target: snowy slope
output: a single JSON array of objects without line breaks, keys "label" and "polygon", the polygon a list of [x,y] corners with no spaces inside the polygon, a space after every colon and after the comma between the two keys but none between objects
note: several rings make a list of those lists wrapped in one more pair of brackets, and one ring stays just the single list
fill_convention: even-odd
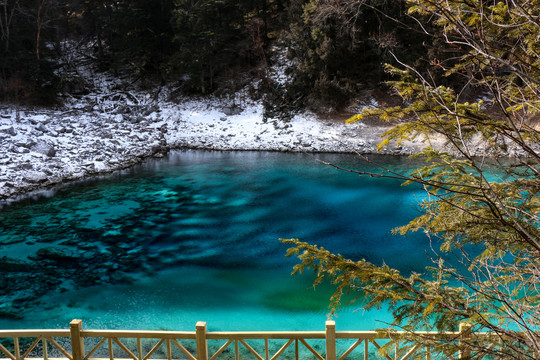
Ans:
[{"label": "snowy slope", "polygon": [[[313,152],[350,152],[371,153],[376,151],[376,147],[384,128],[369,126],[359,123],[347,125],[342,121],[327,119],[323,120],[311,113],[298,114],[288,122],[271,119],[263,120],[263,108],[261,102],[251,101],[245,94],[239,93],[234,99],[206,98],[189,98],[175,102],[168,101],[166,90],[160,91],[158,96],[126,87],[122,80],[93,72],[86,68],[77,68],[76,73],[83,81],[92,83],[93,92],[78,97],[66,96],[62,106],[55,109],[16,107],[12,105],[0,105],[0,201],[9,200],[37,189],[45,189],[56,184],[128,167],[152,156],[161,157],[171,149],[191,148],[221,150],[247,150]],[[417,146],[385,149],[387,153],[409,154],[417,151]],[[283,71],[274,68],[275,76],[285,82]]]}]

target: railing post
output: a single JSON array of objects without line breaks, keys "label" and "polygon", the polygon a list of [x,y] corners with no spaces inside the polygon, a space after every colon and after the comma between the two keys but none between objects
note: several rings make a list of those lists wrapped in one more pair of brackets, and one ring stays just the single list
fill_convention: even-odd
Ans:
[{"label": "railing post", "polygon": [[196,342],[197,356],[197,360],[208,360],[208,352],[206,336],[207,329],[206,322],[197,322],[196,325]]},{"label": "railing post", "polygon": [[82,336],[81,337],[81,332],[83,328],[82,324],[82,320],[75,319],[70,322],[70,329],[71,343],[73,360],[80,360],[84,359],[85,353],[84,344],[84,340]]},{"label": "railing post", "polygon": [[459,340],[459,360],[471,360],[471,351],[468,345],[471,339],[472,327],[469,323],[461,322],[459,328],[460,335]]},{"label": "railing post", "polygon": [[326,326],[326,360],[336,360],[336,338],[335,325],[335,321],[328,320],[325,324]]}]

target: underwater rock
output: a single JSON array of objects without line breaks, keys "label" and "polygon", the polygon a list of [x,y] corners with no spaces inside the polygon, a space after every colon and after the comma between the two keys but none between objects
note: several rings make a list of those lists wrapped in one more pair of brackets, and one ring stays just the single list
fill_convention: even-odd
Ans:
[{"label": "underwater rock", "polygon": [[47,248],[42,248],[38,250],[34,256],[30,256],[28,257],[34,260],[50,260],[63,262],[67,261],[72,262],[76,261],[80,258],[72,250],[63,248],[55,247],[45,247]]},{"label": "underwater rock", "polygon": [[14,312],[0,310],[0,319],[17,320],[21,320],[24,318]]},{"label": "underwater rock", "polygon": [[[31,265],[21,260],[5,257],[0,258],[0,271],[5,272],[32,272],[33,270]],[[2,288],[2,284],[0,281],[0,288]]]}]

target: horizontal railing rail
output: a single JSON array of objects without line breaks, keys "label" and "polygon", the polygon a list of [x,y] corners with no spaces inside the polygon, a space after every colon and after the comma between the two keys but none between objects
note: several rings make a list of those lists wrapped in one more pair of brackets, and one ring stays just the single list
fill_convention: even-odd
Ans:
[{"label": "horizontal railing rail", "polygon": [[[0,360],[60,360],[96,360],[100,359],[119,360],[127,360],[186,359],[191,360],[246,359],[271,360],[284,359],[316,359],[320,360],[373,359],[403,360],[424,358],[432,360],[432,353],[426,345],[407,343],[402,337],[407,333],[396,331],[335,331],[335,321],[327,321],[325,331],[298,331],[208,332],[205,322],[197,322],[195,331],[142,331],[120,330],[83,330],[82,320],[72,320],[69,330],[0,330]],[[484,347],[488,350],[494,347],[497,342],[490,333],[472,333],[470,325],[462,324],[459,332],[414,332],[420,335],[441,341],[452,342],[463,345],[472,339],[491,341],[491,345]],[[467,359],[471,357],[471,350],[461,345],[461,350],[443,354],[445,359]],[[475,358],[481,359],[485,354],[475,353]]]}]

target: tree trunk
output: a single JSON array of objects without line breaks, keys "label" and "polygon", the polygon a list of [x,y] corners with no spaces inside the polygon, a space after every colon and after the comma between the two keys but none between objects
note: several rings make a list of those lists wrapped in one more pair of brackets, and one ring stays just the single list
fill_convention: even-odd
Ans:
[{"label": "tree trunk", "polygon": [[45,5],[46,0],[41,0],[40,4],[38,8],[37,19],[37,25],[36,46],[36,57],[39,61],[40,57],[40,39],[42,24],[42,19],[41,17],[44,5]]}]

